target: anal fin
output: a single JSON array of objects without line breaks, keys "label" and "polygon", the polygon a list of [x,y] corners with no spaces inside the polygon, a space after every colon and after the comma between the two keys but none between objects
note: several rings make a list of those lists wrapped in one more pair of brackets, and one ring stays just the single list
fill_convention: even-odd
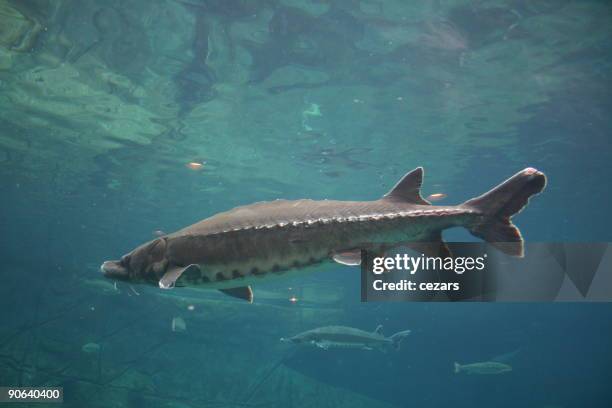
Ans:
[{"label": "anal fin", "polygon": [[435,257],[442,257],[440,258],[452,257],[452,254],[450,250],[447,245],[442,239],[441,233],[432,234],[432,235],[424,241],[404,243],[403,245],[411,249],[426,256]]},{"label": "anal fin", "polygon": [[248,301],[249,303],[253,303],[253,292],[250,286],[246,286],[244,287],[240,287],[224,289],[219,289],[219,291],[227,295]]}]

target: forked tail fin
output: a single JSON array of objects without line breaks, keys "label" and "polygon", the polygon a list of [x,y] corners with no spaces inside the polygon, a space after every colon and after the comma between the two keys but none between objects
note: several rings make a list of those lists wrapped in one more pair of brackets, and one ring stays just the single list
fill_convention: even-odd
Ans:
[{"label": "forked tail fin", "polygon": [[401,343],[405,337],[407,337],[411,332],[410,330],[406,330],[394,334],[390,337],[392,344],[392,345],[395,350],[399,350],[400,348]]},{"label": "forked tail fin", "polygon": [[539,193],[546,187],[546,178],[544,174],[533,168],[526,168],[483,195],[467,201],[462,205],[476,210],[484,215],[484,219],[480,222],[469,227],[470,232],[474,235],[481,238],[490,243],[505,253],[514,256],[523,257],[523,241],[520,231],[511,221],[511,217],[521,211],[527,204],[531,196]]},{"label": "forked tail fin", "polygon": [[455,362],[454,363],[454,373],[456,374],[460,372],[461,370],[461,365],[459,363]]}]

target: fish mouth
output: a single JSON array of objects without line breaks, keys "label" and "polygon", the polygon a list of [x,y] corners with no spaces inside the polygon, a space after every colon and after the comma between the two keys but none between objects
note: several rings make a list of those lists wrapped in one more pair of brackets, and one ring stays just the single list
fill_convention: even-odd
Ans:
[{"label": "fish mouth", "polygon": [[122,280],[127,280],[129,274],[127,269],[122,265],[120,261],[110,260],[112,261],[106,261],[100,266],[100,270],[106,278]]}]

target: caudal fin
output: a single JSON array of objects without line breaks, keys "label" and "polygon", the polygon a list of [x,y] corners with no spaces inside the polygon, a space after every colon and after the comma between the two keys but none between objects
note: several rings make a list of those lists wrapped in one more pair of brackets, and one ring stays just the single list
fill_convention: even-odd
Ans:
[{"label": "caudal fin", "polygon": [[461,367],[459,363],[455,362],[454,363],[454,373],[456,374],[460,372],[461,371]]},{"label": "caudal fin", "polygon": [[400,348],[401,343],[405,337],[407,337],[411,332],[410,330],[407,330],[396,333],[390,337],[392,344],[392,345],[395,350],[399,350]]},{"label": "caudal fin", "polygon": [[523,257],[523,239],[519,230],[511,221],[511,217],[521,211],[527,204],[531,196],[539,193],[546,187],[546,176],[541,172],[533,168],[526,168],[483,195],[472,199],[464,203],[464,207],[469,207],[483,214],[484,218],[479,222],[469,227],[471,234],[481,238],[490,243],[505,253],[514,256]]}]

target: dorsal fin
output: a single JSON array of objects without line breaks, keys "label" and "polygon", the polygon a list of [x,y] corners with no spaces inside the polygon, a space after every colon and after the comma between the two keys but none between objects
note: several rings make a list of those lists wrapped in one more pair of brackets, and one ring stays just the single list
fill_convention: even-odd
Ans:
[{"label": "dorsal fin", "polygon": [[430,203],[421,197],[420,190],[422,184],[423,174],[423,167],[419,167],[406,174],[388,193],[383,196],[383,200],[390,200],[407,202],[422,205],[432,205]]}]

